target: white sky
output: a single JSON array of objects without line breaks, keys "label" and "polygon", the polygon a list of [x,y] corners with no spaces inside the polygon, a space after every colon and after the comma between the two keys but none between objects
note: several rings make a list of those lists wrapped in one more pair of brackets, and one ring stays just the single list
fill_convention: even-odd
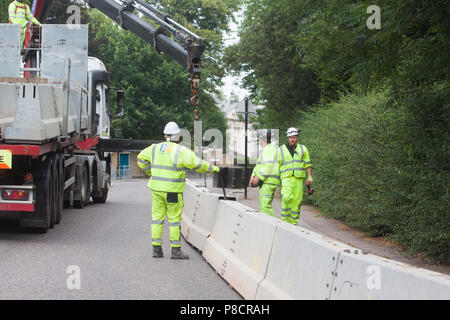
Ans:
[{"label": "white sky", "polygon": [[[239,96],[239,100],[242,100],[251,93],[246,90],[240,87],[243,85],[241,84],[240,77],[235,77],[227,76],[223,78],[224,86],[221,88],[225,98],[228,98],[231,92],[233,92]],[[239,39],[237,35],[237,31],[238,25],[243,18],[243,10],[241,10],[235,14],[236,19],[238,24],[230,22],[230,27],[231,31],[224,35],[224,40],[225,46],[229,46],[239,41]],[[237,82],[237,84],[234,83]]]}]

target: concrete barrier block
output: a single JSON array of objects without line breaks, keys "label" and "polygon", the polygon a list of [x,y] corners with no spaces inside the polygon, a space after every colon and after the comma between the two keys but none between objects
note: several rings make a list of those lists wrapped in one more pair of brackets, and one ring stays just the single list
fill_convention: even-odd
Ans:
[{"label": "concrete barrier block", "polygon": [[218,205],[220,195],[213,193],[201,193],[194,213],[192,219],[192,223],[189,230],[189,242],[194,246],[201,251],[203,251],[207,238],[210,234],[215,222],[217,205]]},{"label": "concrete barrier block", "polygon": [[346,245],[339,242],[334,241],[314,232],[308,230],[285,222],[282,222],[277,225],[276,231],[265,278],[259,285],[256,297],[258,299],[329,299],[331,289],[333,285],[334,275],[340,252],[350,248]]},{"label": "concrete barrier block", "polygon": [[189,242],[190,234],[190,229],[193,223],[193,218],[197,210],[201,192],[200,188],[196,187],[192,182],[187,181],[185,185],[185,189],[183,195],[184,208],[183,209],[181,224],[181,232],[185,240]]},{"label": "concrete barrier block", "polygon": [[236,290],[246,299],[255,299],[258,285],[263,279],[265,275],[276,227],[280,220],[274,218],[249,209],[236,202],[222,200],[218,203],[214,226],[210,235],[205,244],[203,255],[215,270]]},{"label": "concrete barrier block", "polygon": [[399,300],[430,299],[434,299],[450,300],[450,277],[443,274],[420,268],[415,267],[396,261],[369,254],[362,256],[361,251],[355,250],[350,251],[346,250],[340,254],[336,270],[336,275],[331,294],[331,299],[379,299],[388,300],[392,299]]},{"label": "concrete barrier block", "polygon": [[204,244],[212,229],[215,218],[217,204],[220,196],[219,194],[209,193],[208,189],[195,184],[190,181],[187,181],[184,194],[184,206],[181,224],[181,231],[185,240],[198,249],[202,251],[204,247]]}]

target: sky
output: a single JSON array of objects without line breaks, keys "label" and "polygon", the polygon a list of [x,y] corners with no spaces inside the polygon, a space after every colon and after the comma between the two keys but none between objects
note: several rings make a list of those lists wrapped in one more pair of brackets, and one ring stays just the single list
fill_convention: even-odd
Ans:
[{"label": "sky", "polygon": [[[223,78],[224,85],[222,88],[222,92],[224,93],[224,97],[228,98],[232,91],[239,96],[239,100],[243,100],[247,95],[248,97],[250,93],[246,90],[240,87],[243,85],[241,84],[240,77],[235,77],[227,76]],[[225,46],[229,46],[239,41],[239,36],[238,38],[237,31],[238,25],[243,18],[243,10],[238,11],[235,15],[238,24],[230,22],[230,29],[232,30],[224,35],[224,40]]]}]

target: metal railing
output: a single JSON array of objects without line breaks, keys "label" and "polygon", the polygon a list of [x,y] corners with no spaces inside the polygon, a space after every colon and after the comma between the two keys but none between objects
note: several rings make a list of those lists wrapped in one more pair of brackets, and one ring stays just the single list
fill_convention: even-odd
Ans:
[{"label": "metal railing", "polygon": [[132,179],[132,170],[131,166],[128,166],[122,165],[118,167],[116,172],[112,172],[112,179],[119,180]]}]

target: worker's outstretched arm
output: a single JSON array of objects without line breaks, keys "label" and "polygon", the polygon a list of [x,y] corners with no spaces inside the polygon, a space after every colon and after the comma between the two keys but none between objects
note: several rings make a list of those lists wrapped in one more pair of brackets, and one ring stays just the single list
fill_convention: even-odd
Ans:
[{"label": "worker's outstretched arm", "polygon": [[28,5],[27,6],[27,11],[26,9],[27,14],[26,18],[27,20],[32,22],[34,24],[40,26],[41,24],[32,14],[30,9]]},{"label": "worker's outstretched arm", "polygon": [[151,168],[152,150],[152,146],[149,146],[140,152],[137,157],[137,161],[139,168],[140,168],[149,176],[151,176]]},{"label": "worker's outstretched arm", "polygon": [[197,157],[194,152],[187,148],[186,147],[182,147],[181,154],[182,152],[182,161],[183,165],[189,169],[194,170],[200,173],[204,173],[205,172],[210,173],[215,172],[219,172],[220,170],[218,167],[211,164]]}]

